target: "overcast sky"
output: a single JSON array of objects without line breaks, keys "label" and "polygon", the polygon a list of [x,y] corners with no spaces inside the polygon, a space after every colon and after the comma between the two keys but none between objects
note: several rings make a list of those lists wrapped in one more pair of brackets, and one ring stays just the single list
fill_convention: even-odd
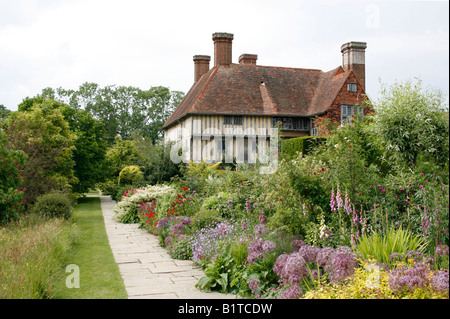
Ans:
[{"label": "overcast sky", "polygon": [[365,1],[357,0],[225,0],[221,1],[169,0],[150,1],[130,0],[0,0],[0,103],[14,111],[24,97],[38,95],[45,87],[75,89],[85,82],[95,82],[102,86],[109,85],[135,86],[144,89],[159,85],[187,93],[193,83],[194,74],[192,56],[198,54],[211,55],[213,64],[213,50],[212,33],[217,32],[233,32],[233,62],[237,64],[239,55],[243,53],[258,54],[258,65],[321,69],[326,72],[342,64],[340,45],[350,41],[367,41],[366,58],[366,91],[371,99],[378,99],[380,91],[380,81],[389,84],[419,77],[425,86],[442,90],[448,97],[449,77],[449,1],[384,0]]}]

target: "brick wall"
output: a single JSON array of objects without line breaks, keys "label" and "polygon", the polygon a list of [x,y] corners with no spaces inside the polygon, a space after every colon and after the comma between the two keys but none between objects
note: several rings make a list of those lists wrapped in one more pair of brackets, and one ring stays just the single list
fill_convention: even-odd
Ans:
[{"label": "brick wall", "polygon": [[[341,105],[361,105],[366,98],[366,97],[361,86],[357,81],[355,76],[352,72],[348,78],[346,83],[344,84],[331,106],[327,112],[324,117],[332,120],[336,122],[340,122],[341,118]],[[357,83],[357,92],[349,92],[347,89],[347,83]],[[374,111],[369,108],[364,108],[364,115],[369,113]]]}]

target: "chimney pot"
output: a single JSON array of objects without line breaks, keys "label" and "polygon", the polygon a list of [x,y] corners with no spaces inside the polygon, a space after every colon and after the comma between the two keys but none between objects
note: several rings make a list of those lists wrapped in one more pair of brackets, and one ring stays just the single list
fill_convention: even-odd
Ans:
[{"label": "chimney pot", "polygon": [[342,62],[344,70],[351,70],[354,72],[363,88],[365,91],[365,50],[367,47],[367,42],[350,42],[342,45],[341,48],[342,58]]},{"label": "chimney pot", "polygon": [[194,65],[194,83],[198,82],[198,81],[203,75],[209,71],[209,66],[211,58],[210,56],[204,55],[196,55],[193,57]]},{"label": "chimney pot", "polygon": [[223,65],[228,65],[232,63],[232,41],[234,37],[233,34],[227,33],[215,33],[211,36],[214,42],[214,66]]},{"label": "chimney pot", "polygon": [[257,55],[255,54],[242,54],[239,58],[239,64],[245,64],[256,65],[257,57]]}]

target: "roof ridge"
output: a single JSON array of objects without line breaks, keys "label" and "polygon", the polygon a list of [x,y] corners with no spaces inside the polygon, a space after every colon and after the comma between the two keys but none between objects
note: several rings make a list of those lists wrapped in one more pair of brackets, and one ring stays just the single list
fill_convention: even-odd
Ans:
[{"label": "roof ridge", "polygon": [[260,65],[256,65],[256,67],[265,68],[282,69],[299,70],[316,71],[322,72],[324,71],[319,69],[305,68],[291,67],[273,66]]},{"label": "roof ridge", "polygon": [[[315,105],[317,101],[320,97],[319,96],[321,92],[322,94],[322,85],[323,87],[325,81],[330,80],[326,78],[325,79],[325,75],[329,75],[330,73],[333,75],[331,79],[331,83],[335,78],[335,77],[340,75],[343,74],[344,82],[345,82],[348,77],[350,73],[347,71],[343,70],[342,66],[339,66],[327,72],[322,72],[321,76],[320,77],[318,85],[316,86],[314,90],[314,94],[308,107],[308,113],[312,114],[312,110],[311,110]],[[339,93],[341,88],[343,88],[341,84],[339,89],[332,93],[332,101],[334,101]],[[339,72],[341,70],[344,72]]]}]

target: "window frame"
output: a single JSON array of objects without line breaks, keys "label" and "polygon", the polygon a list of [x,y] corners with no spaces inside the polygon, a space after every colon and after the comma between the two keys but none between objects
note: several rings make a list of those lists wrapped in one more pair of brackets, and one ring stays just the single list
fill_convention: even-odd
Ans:
[{"label": "window frame", "polygon": [[[364,108],[358,105],[352,105],[342,104],[341,107],[341,125],[348,124],[353,124],[354,120],[355,119],[362,120],[364,115]],[[354,119],[352,123],[352,120],[349,119]]]},{"label": "window frame", "polygon": [[347,91],[350,92],[354,93],[357,92],[357,83],[347,83]]},{"label": "window frame", "polygon": [[283,123],[281,127],[282,130],[289,131],[293,131],[308,132],[309,130],[310,119],[306,117],[273,117],[272,120],[272,127],[276,127],[275,126],[278,122],[282,122]]}]

